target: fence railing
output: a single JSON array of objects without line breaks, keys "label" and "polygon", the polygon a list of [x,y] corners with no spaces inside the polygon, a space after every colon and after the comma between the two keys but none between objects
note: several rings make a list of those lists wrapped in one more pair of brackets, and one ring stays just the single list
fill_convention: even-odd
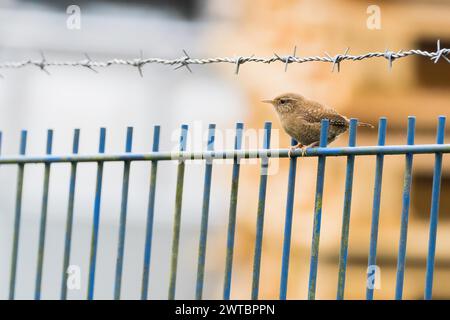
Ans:
[{"label": "fence railing", "polygon": [[[251,298],[258,299],[263,237],[265,204],[267,187],[267,169],[270,158],[289,158],[289,149],[270,149],[271,123],[267,122],[264,127],[263,150],[242,150],[243,123],[236,123],[234,150],[214,151],[215,125],[209,125],[207,150],[200,152],[186,152],[188,126],[182,125],[178,152],[163,152],[159,150],[160,126],[154,126],[152,151],[147,153],[132,153],[133,128],[127,130],[125,153],[113,154],[105,153],[106,130],[101,128],[98,153],[89,155],[78,154],[80,130],[76,129],[74,133],[72,154],[52,155],[53,131],[48,129],[46,154],[41,156],[26,155],[27,131],[22,131],[18,156],[0,156],[0,165],[18,165],[9,289],[9,299],[15,299],[22,206],[22,193],[25,166],[34,163],[44,164],[44,176],[38,247],[38,256],[34,297],[40,300],[41,292],[49,194],[49,180],[52,163],[71,163],[69,188],[60,299],[67,299],[67,269],[70,263],[77,167],[77,163],[86,162],[97,163],[91,242],[87,299],[94,299],[96,265],[102,194],[103,166],[105,162],[115,161],[124,162],[115,278],[114,299],[120,299],[124,257],[130,165],[134,161],[147,161],[151,162],[150,188],[148,200],[141,297],[146,300],[148,296],[157,173],[159,161],[178,160],[169,287],[168,298],[175,299],[179,249],[185,166],[188,159],[204,159],[205,168],[195,294],[196,299],[202,299],[203,295],[212,171],[215,159],[233,159],[223,292],[223,299],[230,299],[239,183],[240,159],[261,158],[261,163],[254,252]],[[356,146],[357,119],[350,120],[348,147],[327,147],[328,120],[322,121],[319,147],[308,149],[303,156],[318,158],[313,230],[308,291],[308,299],[315,299],[322,211],[322,199],[324,184],[326,158],[332,156],[347,156],[337,292],[337,300],[344,297],[355,156],[376,156],[376,161],[368,267],[376,265],[378,231],[384,156],[389,155],[405,155],[405,164],[400,237],[398,252],[395,298],[402,299],[406,256],[406,250],[413,158],[414,154],[435,154],[432,190],[429,236],[424,298],[432,299],[432,292],[443,153],[450,153],[450,144],[444,144],[445,117],[441,116],[438,120],[436,144],[414,145],[415,117],[408,117],[407,145],[385,145],[387,124],[387,118],[381,118],[378,127],[378,146]],[[279,297],[285,300],[287,294],[296,169],[297,159],[303,155],[300,150],[295,150],[289,160],[288,189],[287,195]],[[373,290],[367,287],[366,299],[373,299]],[[2,138],[0,133],[0,154]]]}]

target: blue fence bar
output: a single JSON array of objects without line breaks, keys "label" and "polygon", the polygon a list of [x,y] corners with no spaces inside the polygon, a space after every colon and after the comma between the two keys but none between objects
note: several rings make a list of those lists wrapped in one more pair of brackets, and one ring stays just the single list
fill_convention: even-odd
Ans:
[{"label": "blue fence bar", "polygon": [[[68,269],[70,260],[71,244],[72,238],[73,218],[74,206],[75,192],[76,180],[77,166],[77,162],[71,162],[71,169],[69,187],[69,193],[67,217],[66,224],[65,243],[64,248],[63,267],[62,271],[61,294],[61,300],[65,300],[67,297],[67,289]],[[74,154],[78,153],[79,145],[80,130],[76,128],[74,132],[72,153]]]},{"label": "blue fence bar", "polygon": [[[180,159],[178,165],[176,193],[175,199],[174,220],[173,230],[172,249],[171,259],[170,276],[169,290],[168,297],[171,300],[175,299],[176,283],[177,271],[178,257],[179,245],[181,222],[182,197],[183,193],[184,181],[185,163],[183,159]],[[185,151],[186,149],[187,141],[188,125],[182,125],[179,146],[180,151]]]},{"label": "blue fence bar", "polygon": [[[122,278],[123,264],[125,244],[126,226],[128,195],[129,184],[130,168],[131,163],[127,160],[124,165],[122,188],[121,207],[120,219],[119,226],[119,234],[118,249],[116,265],[115,283],[114,294],[114,299],[120,299],[121,284]],[[132,151],[132,146],[133,128],[128,126],[126,137],[126,152],[129,153]]]},{"label": "blue fence bar", "polygon": [[[206,257],[207,235],[208,229],[208,220],[209,210],[210,194],[212,174],[212,159],[207,159],[205,166],[204,189],[203,195],[201,223],[199,244],[198,265],[197,270],[196,293],[195,295],[197,300],[202,300],[204,280],[205,263]],[[210,124],[208,132],[207,149],[208,151],[212,151],[214,148],[215,132],[215,124]]]},{"label": "blue fence bar", "polygon": [[[401,227],[399,245],[399,250],[397,264],[397,273],[395,298],[401,301],[403,294],[403,289],[404,275],[406,260],[406,255],[407,235],[409,215],[410,200],[410,196],[412,177],[413,153],[408,153],[405,158],[405,169],[402,202]],[[407,145],[414,145],[415,125],[415,117],[408,117],[407,140]]]},{"label": "blue fence bar", "polygon": [[[50,163],[46,163],[45,165],[44,173],[43,194],[42,199],[41,216],[39,234],[37,268],[35,287],[35,300],[40,300],[41,296],[42,273],[43,269],[44,255],[46,229],[47,213],[48,203],[49,181],[51,165]],[[47,136],[46,153],[47,155],[51,154],[52,150],[53,131],[48,129]]]},{"label": "blue fence bar", "polygon": [[[376,165],[374,189],[372,217],[368,263],[368,273],[367,275],[368,279],[366,293],[366,300],[373,300],[373,285],[369,285],[369,281],[374,284],[377,278],[375,266],[376,266],[376,256],[378,235],[379,217],[381,196],[382,174],[383,172],[384,154],[377,154]],[[387,121],[386,118],[380,118],[378,136],[378,145],[381,146],[385,144],[386,136]]]},{"label": "blue fence bar", "polygon": [[[427,299],[432,299],[432,294],[433,280],[435,256],[436,244],[437,229],[439,209],[440,192],[441,186],[442,162],[442,153],[435,153],[435,162],[433,178],[432,193],[430,216],[430,221],[429,240],[427,261],[425,289],[424,298]],[[445,128],[445,116],[440,116],[438,120],[437,139],[437,144],[444,144]]]},{"label": "blue fence bar", "polygon": [[[92,300],[94,296],[95,274],[96,266],[96,262],[98,242],[98,237],[100,221],[100,216],[101,194],[102,190],[103,170],[104,165],[103,161],[98,161],[97,166],[97,171],[96,184],[94,206],[92,231],[91,240],[90,257],[89,268],[88,291],[87,296],[88,300]],[[106,128],[100,128],[99,149],[99,154],[103,154],[105,151]]]},{"label": "blue fence bar", "polygon": [[[280,279],[280,300],[285,300],[287,295],[288,274],[289,270],[290,251],[291,245],[291,241],[292,221],[294,201],[295,187],[296,170],[297,162],[297,157],[291,157],[289,163],[288,186],[286,205],[286,207],[283,247],[282,260],[281,274]],[[298,142],[292,138],[291,142],[291,146],[295,146]]]},{"label": "blue fence bar", "polygon": [[[337,300],[341,300],[344,299],[344,295],[347,263],[348,251],[349,227],[350,223],[351,205],[352,197],[353,177],[355,156],[350,154],[347,158],[346,176],[345,183],[344,202],[342,222],[341,239],[339,263],[337,296]],[[348,143],[349,147],[354,147],[356,144],[357,120],[351,118],[349,128],[349,141]]]},{"label": "blue fence bar", "polygon": [[[317,179],[316,188],[315,204],[314,215],[313,230],[311,250],[310,269],[308,288],[308,300],[315,300],[316,289],[316,285],[318,262],[319,249],[320,231],[321,226],[322,204],[325,170],[325,156],[319,156],[318,161]],[[321,124],[320,141],[319,146],[323,148],[327,146],[329,121],[326,118]]]},{"label": "blue fence bar", "polygon": [[[9,298],[10,300],[14,299],[15,295],[16,276],[17,270],[18,251],[19,243],[20,227],[21,217],[22,195],[24,172],[24,164],[19,164],[18,167],[17,178],[16,195],[15,214],[14,223],[13,244],[11,260],[10,280],[9,293]],[[20,147],[19,151],[20,155],[25,155],[26,149],[27,133],[26,129],[21,131]]]},{"label": "blue fence bar", "polygon": [[[157,161],[152,161],[151,164],[150,185],[149,194],[147,216],[146,236],[145,241],[144,254],[143,273],[141,293],[141,300],[146,300],[148,296],[148,287],[150,270],[150,266],[152,243],[153,231],[154,211],[155,203],[156,183],[158,163]],[[152,152],[159,152],[160,126],[155,126],[153,134],[153,141]]]},{"label": "blue fence bar", "polygon": [[[238,195],[238,191],[240,167],[240,158],[236,156],[233,163],[232,176],[231,190],[230,199],[229,218],[227,232],[227,242],[226,257],[224,281],[224,288],[223,297],[225,301],[230,299],[231,286],[232,268],[234,246],[235,234],[236,218],[236,214]],[[236,132],[234,146],[234,150],[240,150],[242,145],[242,139],[243,123],[236,123]]]},{"label": "blue fence bar", "polygon": [[[262,247],[264,220],[265,204],[268,172],[269,159],[265,157],[261,158],[260,181],[258,202],[255,245],[253,269],[252,284],[252,289],[251,296],[252,300],[258,300],[259,289],[260,267],[261,263]],[[270,149],[271,129],[271,122],[266,122],[264,126],[264,134],[263,149]]]}]

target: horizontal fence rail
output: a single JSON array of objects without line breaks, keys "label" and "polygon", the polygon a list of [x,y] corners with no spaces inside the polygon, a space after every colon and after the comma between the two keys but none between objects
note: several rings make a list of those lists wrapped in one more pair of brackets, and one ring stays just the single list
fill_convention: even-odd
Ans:
[{"label": "horizontal fence rail", "polygon": [[[118,162],[129,161],[153,161],[176,160],[234,159],[236,157],[241,159],[268,158],[289,158],[289,149],[255,149],[251,150],[232,150],[196,152],[185,151],[175,152],[122,153],[110,154],[75,155],[66,155],[58,156],[54,155],[34,156],[4,156],[0,157],[0,164],[49,163],[94,162],[100,161],[109,162],[114,161]],[[388,155],[399,155],[411,153],[418,154],[443,153],[450,153],[450,144],[423,144],[414,146],[404,145],[374,146],[348,147],[333,147],[327,148],[319,147],[307,150],[303,156],[301,150],[292,151],[291,156],[299,157],[336,156],[342,156],[355,155],[364,156],[381,154]]]},{"label": "horizontal fence rail", "polygon": [[[169,275],[168,298],[175,299],[176,295],[185,169],[190,160],[203,159],[205,165],[197,263],[197,271],[194,291],[196,299],[202,299],[204,286],[209,213],[214,160],[230,158],[232,167],[229,210],[227,230],[225,267],[223,286],[223,299],[230,299],[232,290],[231,284],[235,243],[235,233],[238,216],[238,195],[241,159],[260,158],[261,162],[253,262],[251,298],[258,300],[264,232],[264,220],[267,194],[269,158],[289,158],[283,244],[280,254],[281,261],[279,299],[287,299],[289,266],[294,206],[296,167],[301,157],[317,157],[318,161],[313,223],[307,299],[316,299],[322,212],[322,198],[325,182],[326,157],[345,156],[347,161],[344,187],[344,204],[342,215],[337,291],[336,299],[344,299],[349,239],[355,156],[376,156],[369,254],[368,259],[366,299],[373,299],[374,291],[372,284],[376,265],[378,232],[384,159],[387,155],[405,155],[405,164],[396,277],[395,298],[402,299],[403,293],[409,213],[411,194],[413,159],[415,154],[433,154],[435,158],[433,177],[428,248],[424,298],[431,299],[432,293],[443,160],[443,154],[450,153],[450,144],[444,144],[445,126],[445,117],[441,116],[438,120],[436,144],[414,145],[416,123],[414,117],[408,117],[406,145],[386,145],[387,119],[381,117],[378,127],[378,146],[356,146],[357,119],[350,119],[348,147],[327,147],[329,122],[325,119],[322,123],[319,147],[308,149],[303,155],[301,150],[294,150],[289,157],[289,149],[271,149],[271,123],[267,122],[264,127],[263,149],[243,150],[242,145],[244,127],[243,123],[237,123],[233,150],[214,150],[215,134],[215,124],[209,126],[206,150],[198,152],[187,151],[188,125],[182,125],[177,152],[164,152],[159,150],[161,126],[154,126],[152,151],[147,153],[132,153],[133,128],[127,128],[125,153],[112,154],[105,152],[106,128],[100,128],[98,153],[89,155],[79,154],[80,129],[74,131],[71,154],[57,155],[52,150],[54,132],[48,129],[45,156],[26,155],[27,131],[21,131],[19,155],[1,155],[2,135],[0,131],[0,165],[17,165],[17,177],[9,284],[9,299],[15,299],[18,273],[19,242],[23,196],[24,171],[27,164],[44,164],[43,192],[40,214],[38,250],[34,297],[37,301],[41,299],[42,277],[44,266],[44,257],[51,170],[53,163],[70,163],[69,196],[67,206],[60,298],[67,299],[67,271],[70,264],[77,171],[77,163],[92,162],[97,164],[90,244],[87,293],[86,298],[92,300],[95,296],[95,281],[102,196],[103,168],[105,162],[123,162],[120,213],[113,298],[120,299],[122,285],[130,173],[131,163],[135,161],[148,161],[150,165],[149,191],[146,212],[145,239],[142,270],[141,299],[146,300],[151,286],[149,282],[155,209],[157,189],[158,161],[177,161],[176,191],[174,202],[174,217]],[[295,145],[296,141],[292,140],[290,144]]]}]

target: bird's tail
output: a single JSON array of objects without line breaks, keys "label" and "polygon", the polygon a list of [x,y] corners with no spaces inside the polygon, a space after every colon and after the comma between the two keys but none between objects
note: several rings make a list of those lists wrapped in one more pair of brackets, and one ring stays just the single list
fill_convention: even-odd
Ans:
[{"label": "bird's tail", "polygon": [[358,122],[358,126],[362,127],[366,127],[373,128],[375,127],[371,124],[362,122]]}]

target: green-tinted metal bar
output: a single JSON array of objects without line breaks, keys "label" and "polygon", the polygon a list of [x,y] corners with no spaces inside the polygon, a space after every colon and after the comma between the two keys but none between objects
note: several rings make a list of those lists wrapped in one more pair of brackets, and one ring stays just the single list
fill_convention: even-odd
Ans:
[{"label": "green-tinted metal bar", "polygon": [[[230,300],[231,287],[232,267],[234,247],[235,235],[236,218],[238,191],[239,182],[240,164],[240,159],[237,157],[235,157],[233,163],[232,179],[230,199],[229,219],[228,223],[227,240],[226,260],[224,282],[224,287],[223,300]],[[237,150],[241,149],[242,141],[243,123],[236,123],[236,133],[235,138],[234,149]]]},{"label": "green-tinted metal bar", "polygon": [[[114,291],[114,299],[119,301],[120,297],[124,255],[125,246],[126,224],[127,212],[128,194],[129,188],[130,166],[131,165],[130,161],[124,161],[124,168],[122,186],[121,208],[119,229],[119,233],[118,250],[116,264],[115,284]],[[126,141],[126,152],[131,154],[132,144],[133,128],[128,126],[127,130]]]},{"label": "green-tinted metal bar", "polygon": [[[259,291],[260,271],[261,267],[262,247],[264,224],[265,205],[268,173],[269,159],[267,158],[262,158],[261,163],[259,192],[258,199],[258,203],[256,227],[256,232],[254,256],[253,266],[252,283],[251,300],[258,300]],[[263,146],[266,150],[270,148],[271,130],[271,123],[266,121],[264,128],[264,139]]]},{"label": "green-tinted metal bar", "polygon": [[[168,296],[169,300],[175,299],[176,284],[177,270],[178,259],[179,243],[180,236],[181,218],[182,200],[184,181],[185,164],[184,160],[179,160],[177,172],[177,183],[175,201],[174,218],[171,259],[169,291]],[[181,129],[180,142],[180,151],[186,151],[188,125],[182,125]]]},{"label": "green-tinted metal bar", "polygon": [[[403,288],[404,276],[406,261],[406,257],[407,237],[409,216],[410,198],[412,180],[413,154],[407,154],[405,158],[405,169],[403,190],[402,203],[401,226],[400,231],[399,250],[397,262],[396,290],[395,295],[396,300],[401,300],[403,297]],[[415,125],[415,117],[408,117],[407,140],[408,145],[414,145]]]},{"label": "green-tinted metal bar", "polygon": [[[355,156],[350,154],[347,158],[347,163],[345,184],[344,201],[341,236],[341,241],[339,263],[338,279],[337,300],[344,300],[344,294],[347,263],[350,219],[352,194],[353,178]],[[351,119],[349,126],[349,146],[354,147],[356,143],[357,119]]]},{"label": "green-tinted metal bar", "polygon": [[[70,259],[71,245],[72,238],[73,220],[74,205],[75,193],[76,180],[77,166],[77,162],[71,162],[71,169],[69,189],[68,211],[66,225],[66,232],[64,249],[63,268],[62,272],[61,295],[61,300],[67,300],[67,289],[68,271]],[[73,145],[73,154],[78,153],[79,146],[79,142],[80,130],[76,128],[74,132]]]},{"label": "green-tinted metal bar", "polygon": [[[143,274],[142,284],[141,291],[141,300],[146,300],[148,296],[148,286],[150,271],[150,263],[152,248],[153,227],[154,219],[155,196],[156,192],[156,182],[158,165],[158,161],[152,161],[151,166],[150,183],[148,204],[147,217],[146,236],[144,253]],[[153,144],[152,151],[155,152],[159,151],[160,130],[160,126],[155,126],[153,136]]]},{"label": "green-tinted metal bar", "polygon": [[[316,290],[317,273],[318,267],[319,249],[321,222],[323,203],[323,195],[325,172],[325,156],[320,156],[318,159],[318,163],[316,188],[314,212],[313,232],[311,249],[310,270],[308,288],[308,300],[315,300]],[[328,137],[329,119],[324,119],[321,123],[320,142],[319,146],[323,148],[327,146]]]},{"label": "green-tinted metal bar", "polygon": [[[205,170],[204,187],[202,206],[202,212],[200,233],[198,261],[197,275],[196,290],[196,299],[201,301],[203,292],[206,255],[206,253],[208,226],[210,194],[212,175],[212,160],[206,160]],[[207,151],[212,151],[214,147],[215,135],[215,124],[210,124],[208,132]]]},{"label": "green-tinted metal bar", "polygon": [[[17,271],[18,250],[19,244],[20,226],[21,218],[22,194],[23,187],[24,171],[24,164],[18,164],[17,182],[16,189],[16,196],[15,215],[14,226],[13,243],[11,263],[10,278],[9,295],[9,299],[13,300],[15,297],[16,275]],[[20,147],[19,153],[22,155],[25,155],[26,148],[27,134],[27,130],[22,130],[21,134]]]},{"label": "green-tinted metal bar", "polygon": [[[37,270],[35,289],[35,300],[40,300],[41,296],[42,274],[43,270],[44,254],[45,243],[46,227],[47,216],[48,200],[50,169],[51,163],[45,163],[44,174],[43,191],[41,213],[41,215],[39,241],[38,253]],[[46,154],[51,154],[52,150],[53,130],[48,130],[47,135],[47,139]]]}]

